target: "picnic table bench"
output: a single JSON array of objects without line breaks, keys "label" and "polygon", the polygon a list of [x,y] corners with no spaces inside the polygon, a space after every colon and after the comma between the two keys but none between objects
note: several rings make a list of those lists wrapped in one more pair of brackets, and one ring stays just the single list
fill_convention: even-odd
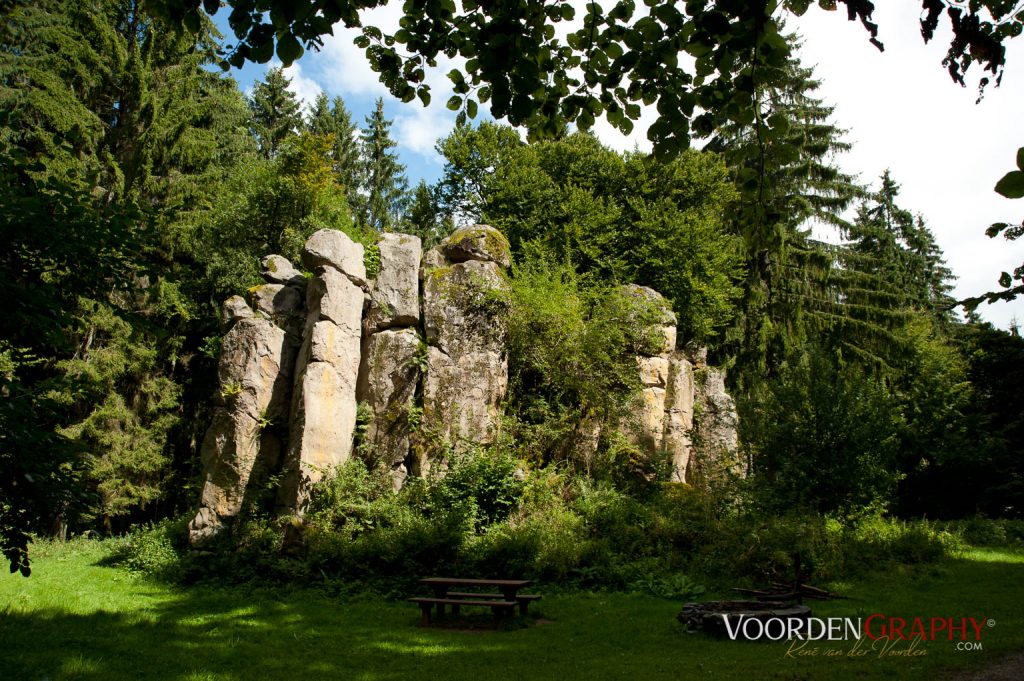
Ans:
[{"label": "picnic table bench", "polygon": [[[419,580],[421,584],[430,587],[434,593],[434,597],[418,597],[408,599],[421,607],[421,626],[429,626],[431,622],[431,610],[436,608],[437,616],[443,615],[446,606],[451,606],[451,614],[459,614],[461,606],[490,607],[496,619],[513,614],[515,606],[519,606],[520,614],[525,615],[530,602],[542,598],[535,594],[519,594],[519,590],[531,584],[531,580],[481,579],[474,579],[432,577]],[[452,591],[453,586],[471,589],[489,589],[500,593],[473,591]]]}]

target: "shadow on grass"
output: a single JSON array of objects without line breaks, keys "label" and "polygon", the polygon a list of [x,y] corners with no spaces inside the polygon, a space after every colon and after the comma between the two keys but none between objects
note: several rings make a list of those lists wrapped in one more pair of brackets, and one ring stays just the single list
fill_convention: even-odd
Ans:
[{"label": "shadow on grass", "polygon": [[[0,621],[0,665],[3,679],[214,679],[403,679],[428,667],[437,669],[437,678],[447,678],[446,670],[458,671],[468,649],[465,634],[418,629],[418,608],[383,602],[359,602],[342,604],[309,594],[296,595],[294,603],[247,595],[241,590],[222,591],[202,588],[163,595],[156,605],[129,612],[98,611],[90,614],[75,614],[55,608],[22,612],[9,608]],[[506,654],[515,655],[514,631],[483,631],[488,640],[473,636],[472,652],[492,656],[497,663]]]},{"label": "shadow on grass", "polygon": [[784,660],[782,645],[747,645],[682,634],[674,619],[678,604],[622,594],[577,594],[545,599],[542,609],[557,617],[556,625],[507,630],[419,629],[419,609],[411,603],[354,599],[343,603],[309,591],[221,589],[204,586],[173,590],[139,581],[96,581],[66,573],[57,586],[67,590],[67,607],[50,592],[49,608],[0,604],[0,679],[115,681],[122,679],[250,681],[254,679],[391,681],[401,679],[617,679],[764,678],[787,679],[932,679],[960,675],[996,661],[1001,654],[1024,647],[1024,552],[981,550],[936,566],[920,566],[869,577],[855,584],[853,601],[833,601],[816,606],[816,615],[848,617],[875,612],[898,615],[983,615],[999,622],[984,635],[985,649],[977,654],[959,653],[943,642],[930,644],[928,657],[920,660]]}]

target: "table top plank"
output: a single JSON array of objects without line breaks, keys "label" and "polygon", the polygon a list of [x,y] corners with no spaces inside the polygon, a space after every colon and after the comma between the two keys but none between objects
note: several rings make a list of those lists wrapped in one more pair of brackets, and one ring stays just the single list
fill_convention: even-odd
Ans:
[{"label": "table top plank", "polygon": [[521,588],[532,584],[531,580],[484,579],[453,578],[441,577],[430,577],[418,580],[421,584],[439,586],[490,586],[516,588]]}]

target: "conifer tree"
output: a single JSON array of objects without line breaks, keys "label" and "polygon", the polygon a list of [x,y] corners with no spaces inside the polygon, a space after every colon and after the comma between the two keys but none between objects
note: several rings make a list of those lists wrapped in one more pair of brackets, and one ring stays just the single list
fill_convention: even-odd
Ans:
[{"label": "conifer tree", "polygon": [[361,208],[361,219],[365,226],[380,231],[386,230],[396,223],[401,213],[406,198],[407,180],[404,174],[405,166],[399,163],[397,154],[392,150],[398,145],[390,136],[391,122],[384,117],[383,100],[379,98],[372,113],[366,117],[366,126],[362,132],[364,198],[365,203]]},{"label": "conifer tree", "polygon": [[434,194],[424,180],[420,180],[412,194],[412,197],[405,220],[405,228],[409,233],[419,236],[422,240],[425,248],[430,248],[442,238],[442,232],[446,233],[451,230],[445,230]]},{"label": "conifer tree", "polygon": [[871,195],[870,201],[863,205],[854,223],[847,231],[854,252],[875,255],[878,274],[885,276],[894,289],[902,292],[906,306],[929,312],[938,320],[948,321],[951,310],[955,303],[949,294],[952,289],[951,281],[955,278],[945,262],[933,235],[920,215],[916,216],[897,204],[900,188],[887,169],[881,177],[879,190]]},{"label": "conifer tree", "polygon": [[326,93],[321,91],[317,96],[307,118],[305,129],[312,134],[324,136],[334,133],[334,123],[330,107],[330,100]]},{"label": "conifer tree", "polygon": [[326,94],[321,92],[316,99],[308,120],[307,127],[308,131],[317,135],[333,135],[332,157],[334,170],[339,184],[344,187],[350,203],[353,207],[359,205],[359,196],[358,191],[361,184],[361,170],[360,147],[356,126],[342,98],[337,96],[330,100]]},{"label": "conifer tree", "polygon": [[[739,369],[733,376],[740,383],[769,375],[785,360],[791,348],[798,347],[825,321],[812,319],[810,309],[825,296],[832,257],[809,238],[812,224],[846,227],[842,213],[863,191],[853,177],[839,170],[834,158],[851,147],[843,138],[845,132],[831,121],[834,109],[814,95],[820,86],[811,68],[803,66],[795,54],[800,42],[791,34],[792,54],[778,69],[760,69],[756,97],[758,104],[755,119],[746,125],[725,125],[708,146],[724,155],[740,194],[732,215],[733,229],[742,236],[746,250],[747,275],[743,285],[744,293],[737,322],[727,335],[724,353],[733,357]],[[768,123],[774,136],[765,137]]]},{"label": "conifer tree", "polygon": [[260,151],[267,159],[276,157],[284,141],[296,134],[302,124],[301,108],[296,96],[288,89],[292,81],[284,75],[282,67],[268,69],[264,80],[255,84],[250,102],[253,119],[254,133],[258,141]]},{"label": "conifer tree", "polygon": [[[191,296],[197,279],[190,255],[198,247],[187,219],[189,212],[209,201],[226,166],[254,151],[246,128],[249,114],[234,82],[207,68],[216,56],[213,24],[205,23],[198,36],[171,31],[148,16],[136,0],[102,0],[85,4],[68,0],[46,0],[5,7],[0,27],[0,104],[0,202],[0,230],[14,245],[0,254],[0,293],[19,303],[1,320],[0,431],[0,544],[14,567],[25,567],[25,531],[46,533],[93,517],[111,529],[119,517],[173,501],[169,482],[174,438],[195,439],[195,432],[178,432],[184,407],[182,399],[200,339],[217,321],[206,317],[203,298]],[[185,462],[181,481],[192,477]]]},{"label": "conifer tree", "polygon": [[953,321],[952,310],[954,303],[950,295],[953,277],[933,236],[921,216],[915,216],[897,203],[900,187],[886,170],[881,178],[879,189],[859,206],[854,220],[844,231],[845,243],[831,249],[835,258],[831,281],[834,290],[828,309],[832,313],[830,333],[836,346],[848,349],[869,364],[889,370],[904,368],[914,350],[908,344],[906,329],[915,316],[923,315],[940,329],[947,329]]}]

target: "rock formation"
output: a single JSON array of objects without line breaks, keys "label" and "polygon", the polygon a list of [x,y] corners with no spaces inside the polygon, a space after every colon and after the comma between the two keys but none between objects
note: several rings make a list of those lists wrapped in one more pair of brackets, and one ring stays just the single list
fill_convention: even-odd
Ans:
[{"label": "rock formation", "polygon": [[506,330],[502,314],[507,304],[508,286],[504,269],[509,263],[509,244],[499,231],[486,226],[458,229],[423,259],[433,265],[425,268],[423,288],[423,317],[427,351],[427,367],[423,390],[424,431],[457,448],[467,443],[490,444],[497,439],[501,416],[498,405],[507,391],[508,371],[505,349]]},{"label": "rock formation", "polygon": [[662,429],[663,434],[662,445],[665,451],[670,454],[672,463],[671,481],[676,482],[686,482],[693,447],[691,433],[693,426],[695,391],[693,366],[687,358],[676,352],[669,357],[664,418]]},{"label": "rock formation", "polygon": [[223,340],[218,369],[218,377],[221,390],[213,421],[202,443],[201,457],[206,473],[200,499],[200,510],[188,527],[194,543],[216,534],[225,520],[237,516],[249,502],[255,503],[266,476],[277,468],[283,444],[275,425],[287,422],[292,371],[296,349],[284,330],[268,319],[260,318],[237,296],[226,302],[224,318],[232,325]]},{"label": "rock formation", "polygon": [[696,468],[701,478],[708,480],[716,480],[728,476],[743,476],[746,472],[742,461],[738,457],[738,416],[734,400],[726,391],[724,371],[708,366],[697,371],[695,396],[698,414],[693,430],[695,445],[700,454]]},{"label": "rock formation", "polygon": [[418,237],[396,234],[383,234],[378,244],[380,251],[380,267],[372,288],[363,331],[362,357],[356,398],[368,406],[372,416],[364,437],[376,458],[390,469],[396,490],[401,487],[410,470],[410,447],[416,420],[413,416],[421,373],[425,367],[425,349],[419,331],[421,325],[419,286],[421,242]]},{"label": "rock formation", "polygon": [[[312,486],[328,469],[349,460],[357,444],[360,455],[390,469],[396,490],[409,475],[421,475],[451,451],[496,442],[501,427],[501,405],[508,383],[504,313],[509,301],[510,244],[497,229],[480,225],[457,230],[435,248],[423,253],[418,237],[384,233],[378,238],[379,269],[368,278],[363,247],[338,230],[319,230],[308,239],[302,254],[303,273],[278,254],[263,259],[264,284],[250,289],[251,306],[238,295],[225,302],[222,318],[227,329],[219,362],[220,398],[201,450],[206,477],[197,514],[189,526],[192,543],[202,543],[251,506],[265,505],[268,476],[281,474],[276,499],[280,512],[301,513]],[[724,469],[735,470],[736,412],[720,371],[704,365],[707,350],[687,346],[690,358],[676,350],[676,318],[666,300],[649,288],[630,286],[624,292],[647,301],[654,312],[649,347],[636,358],[642,387],[633,419],[622,426],[637,445],[672,458],[672,479],[681,482]],[[577,426],[582,457],[592,457],[602,442],[601,422],[587,418]],[[357,428],[359,413],[368,420]]]},{"label": "rock formation", "polygon": [[279,501],[283,508],[299,510],[307,498],[309,490],[329,468],[345,462],[351,454],[357,414],[356,388],[360,363],[360,351],[364,289],[367,285],[362,246],[353,242],[344,233],[334,230],[320,230],[311,236],[303,253],[303,264],[316,272],[308,287],[307,312],[302,345],[297,359],[290,422],[290,437]]},{"label": "rock formation", "polygon": [[676,350],[676,318],[667,300],[649,287],[629,286],[625,288],[629,294],[644,301],[651,307],[655,317],[649,333],[653,343],[647,353],[636,357],[643,387],[638,401],[633,423],[627,425],[627,433],[631,434],[634,442],[653,452],[662,453],[672,461],[671,480],[685,483],[692,450],[691,430],[693,426],[694,395],[693,365],[683,354]]}]

